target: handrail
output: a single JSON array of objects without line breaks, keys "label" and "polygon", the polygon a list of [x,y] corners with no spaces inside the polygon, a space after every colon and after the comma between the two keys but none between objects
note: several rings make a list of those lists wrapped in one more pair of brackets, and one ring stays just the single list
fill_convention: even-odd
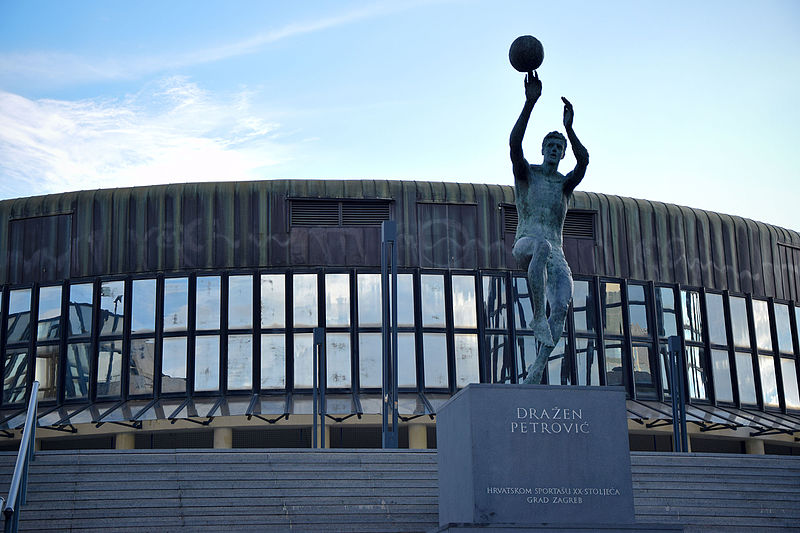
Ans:
[{"label": "handrail", "polygon": [[25,423],[14,471],[7,498],[3,510],[5,517],[4,533],[17,533],[20,511],[21,506],[26,500],[28,467],[34,456],[36,423],[38,406],[38,399],[39,381],[33,381]]}]

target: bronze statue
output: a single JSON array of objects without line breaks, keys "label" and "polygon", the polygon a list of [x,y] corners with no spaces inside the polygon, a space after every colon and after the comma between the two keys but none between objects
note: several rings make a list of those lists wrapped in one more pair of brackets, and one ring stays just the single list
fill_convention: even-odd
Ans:
[{"label": "bronze statue", "polygon": [[[576,167],[565,176],[556,170],[566,151],[567,141],[560,132],[547,133],[542,144],[543,161],[541,165],[530,165],[523,155],[522,142],[533,107],[541,95],[542,85],[538,75],[529,70],[525,79],[525,104],[510,136],[510,154],[513,165],[518,223],[512,254],[522,269],[526,269],[534,316],[529,325],[540,344],[535,361],[528,368],[525,383],[540,384],[545,365],[563,331],[567,312],[572,297],[573,283],[571,272],[564,255],[562,234],[569,198],[584,176],[588,165],[588,152],[578,139],[573,129],[574,106],[563,96],[564,105],[563,122],[577,162]],[[546,314],[546,303],[550,308],[549,320]]]}]

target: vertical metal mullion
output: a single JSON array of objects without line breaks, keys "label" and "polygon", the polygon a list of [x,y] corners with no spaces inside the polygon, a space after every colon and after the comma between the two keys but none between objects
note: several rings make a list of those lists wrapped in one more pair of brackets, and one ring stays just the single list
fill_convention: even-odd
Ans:
[{"label": "vertical metal mullion", "polygon": [[620,283],[621,291],[620,295],[623,326],[623,347],[621,355],[621,361],[623,366],[624,384],[628,396],[631,398],[637,397],[634,375],[633,364],[633,354],[630,330],[630,317],[628,297],[628,285],[627,280],[623,278]]},{"label": "vertical metal mullion", "polygon": [[220,319],[220,328],[218,344],[219,344],[219,353],[218,357],[219,371],[218,391],[223,396],[227,394],[227,385],[228,381],[227,376],[228,365],[227,350],[228,346],[229,302],[229,291],[230,273],[224,273],[221,277]]},{"label": "vertical metal mullion", "polygon": [[746,311],[748,323],[748,328],[750,336],[750,347],[751,363],[753,368],[754,378],[754,383],[756,391],[756,404],[761,410],[765,409],[763,398],[763,393],[761,383],[761,378],[760,365],[758,359],[758,350],[756,333],[755,328],[754,315],[751,294],[746,294],[745,298],[746,302]]},{"label": "vertical metal mullion", "polygon": [[349,291],[350,299],[349,303],[350,321],[349,327],[351,350],[351,390],[356,393],[360,390],[360,353],[358,339],[358,312],[357,273],[352,267],[348,272]]},{"label": "vertical metal mullion", "polygon": [[422,295],[421,294],[421,273],[419,268],[416,268],[412,274],[412,285],[414,314],[415,334],[414,341],[415,347],[416,375],[417,389],[419,393],[425,391],[424,372],[424,360],[425,358],[423,340],[424,335],[423,330],[421,304]]},{"label": "vertical metal mullion", "polygon": [[56,397],[58,405],[62,405],[65,399],[66,381],[67,353],[68,320],[69,286],[65,279],[61,285],[61,313],[59,323],[59,340],[58,344],[59,348],[58,373],[56,381],[57,392]]},{"label": "vertical metal mullion", "polygon": [[446,356],[448,371],[448,389],[450,394],[455,394],[457,391],[457,381],[455,360],[454,347],[454,335],[452,285],[451,272],[448,271],[443,274],[444,288],[445,315],[446,343]]},{"label": "vertical metal mullion", "polygon": [[196,274],[189,275],[187,286],[187,296],[188,310],[186,340],[187,338],[187,348],[186,352],[187,356],[186,366],[187,370],[186,383],[186,391],[188,396],[194,396],[195,382],[194,376],[195,374],[195,354],[196,332]]},{"label": "vertical metal mullion", "polygon": [[[323,268],[316,272],[317,290],[317,296],[318,322],[317,327],[321,327],[325,333],[325,342],[327,342],[327,313],[325,297],[326,297],[326,270]],[[325,364],[325,374],[320,376],[320,381],[319,385],[321,390],[327,390],[327,369]],[[326,351],[323,351],[323,358],[327,357]],[[323,366],[324,360],[320,365]],[[324,371],[321,367],[320,372]]]},{"label": "vertical metal mullion", "polygon": [[518,346],[517,346],[515,294],[513,285],[514,277],[512,271],[506,271],[504,274],[506,281],[506,296],[508,304],[507,311],[507,319],[508,323],[507,328],[509,343],[509,347],[512,360],[511,370],[512,374],[511,379],[511,383],[518,383],[518,377],[521,372],[517,367],[518,358],[517,353]]},{"label": "vertical metal mullion", "polygon": [[741,400],[739,390],[738,372],[736,358],[736,350],[733,339],[732,322],[729,290],[724,290],[722,295],[723,301],[723,307],[724,319],[726,330],[726,338],[727,348],[731,378],[731,386],[735,405],[741,406]]},{"label": "vertical metal mullion", "polygon": [[294,390],[294,344],[293,315],[293,274],[291,270],[284,273],[284,292],[285,296],[284,321],[285,331],[284,329],[285,355],[285,370],[286,380],[285,389],[287,394]]},{"label": "vertical metal mullion", "polygon": [[257,271],[252,275],[254,276],[252,296],[253,313],[252,342],[252,367],[251,371],[252,379],[252,393],[260,394],[261,390],[261,273]]},{"label": "vertical metal mullion", "polygon": [[[599,378],[599,385],[604,386],[607,384],[607,374],[605,356],[605,343],[604,332],[606,319],[604,312],[605,305],[601,298],[601,294],[600,287],[601,281],[599,276],[593,276],[593,286],[595,309],[597,318],[596,322],[598,346],[597,349],[598,372]],[[590,383],[590,375],[587,374],[587,383]]]},{"label": "vertical metal mullion", "polygon": [[95,402],[97,394],[97,377],[99,368],[100,320],[100,309],[101,289],[103,280],[96,278],[93,282],[92,322],[90,329],[91,331],[90,336],[91,340],[90,371],[89,381],[90,385],[90,401]]},{"label": "vertical metal mullion", "polygon": [[[0,349],[2,349],[3,360],[0,363],[4,369],[6,368],[5,360],[7,356],[5,347],[8,315],[8,309],[10,293],[7,285],[5,286],[0,286],[0,296],[2,296],[2,302],[0,302]],[[0,402],[5,396],[5,370],[0,380]]]},{"label": "vertical metal mullion", "polygon": [[569,379],[572,386],[577,385],[577,363],[576,340],[573,299],[570,298],[569,306],[567,312],[567,319],[566,323],[567,331],[567,341],[565,347],[565,352],[564,356],[569,358],[569,362],[570,374]]},{"label": "vertical metal mullion", "polygon": [[38,308],[40,284],[34,283],[31,287],[30,310],[31,315],[29,320],[30,330],[30,338],[28,342],[29,346],[28,351],[28,374],[26,377],[26,390],[25,397],[26,403],[30,398],[33,383],[36,377],[35,375],[37,352],[38,322]]},{"label": "vertical metal mullion", "polygon": [[163,318],[164,296],[164,276],[159,274],[156,278],[155,319],[155,330],[154,334],[155,338],[154,369],[154,397],[161,397],[163,369]]},{"label": "vertical metal mullion", "polygon": [[774,371],[779,398],[779,407],[782,412],[785,412],[785,401],[782,376],[782,370],[780,362],[780,352],[778,340],[776,319],[774,309],[774,298],[770,297],[767,302],[768,308],[768,315],[770,323],[770,333],[772,345],[773,364],[776,366]]},{"label": "vertical metal mullion", "polygon": [[652,347],[650,353],[653,354],[650,358],[651,371],[651,375],[653,378],[653,384],[656,389],[656,396],[659,401],[664,401],[664,389],[661,377],[662,375],[661,371],[662,365],[660,350],[658,323],[658,318],[656,308],[655,285],[653,281],[648,281],[645,286],[645,298],[646,314],[648,322],[650,343]]},{"label": "vertical metal mullion", "polygon": [[[478,342],[479,383],[492,383],[491,363],[485,349],[486,339],[486,301],[483,292],[483,274],[478,270],[475,278],[476,310]],[[497,278],[491,275],[486,277],[494,284]]]},{"label": "vertical metal mullion", "polygon": [[704,366],[703,370],[706,377],[706,381],[705,386],[707,399],[716,405],[716,391],[714,386],[713,371],[712,373],[713,366],[711,362],[711,348],[709,328],[708,317],[706,302],[705,289],[701,287],[698,291],[701,316],[701,342],[705,355],[703,362]]},{"label": "vertical metal mullion", "polygon": [[124,279],[123,290],[124,297],[123,302],[123,332],[121,362],[121,398],[127,400],[129,396],[130,366],[130,338],[132,310],[132,279],[129,278]]}]

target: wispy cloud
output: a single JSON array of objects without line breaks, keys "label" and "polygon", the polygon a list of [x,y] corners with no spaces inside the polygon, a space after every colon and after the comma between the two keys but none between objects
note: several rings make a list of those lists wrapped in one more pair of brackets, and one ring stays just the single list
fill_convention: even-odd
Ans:
[{"label": "wispy cloud", "polygon": [[290,147],[275,140],[280,132],[280,125],[253,111],[247,92],[223,97],[213,96],[185,78],[170,78],[149,85],[139,92],[121,99],[67,101],[47,99],[33,100],[0,90],[0,197],[8,198],[74,190],[140,185],[181,181],[199,181],[258,178],[258,170],[289,157]]}]

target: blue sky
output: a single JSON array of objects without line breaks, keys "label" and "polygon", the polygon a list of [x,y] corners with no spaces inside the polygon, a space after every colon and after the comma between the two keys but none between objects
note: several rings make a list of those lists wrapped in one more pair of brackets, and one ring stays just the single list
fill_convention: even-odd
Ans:
[{"label": "blue sky", "polygon": [[[544,43],[545,61],[538,71],[544,85],[523,145],[529,161],[538,162],[542,135],[561,126],[561,95],[575,104],[575,131],[592,155],[589,170],[579,189],[664,201],[735,214],[800,230],[798,157],[800,113],[800,4],[794,0],[674,2],[515,1],[233,2],[29,2],[0,0],[0,199],[65,191],[174,182],[290,178],[436,180],[512,184],[507,138],[524,100],[522,76],[507,63],[508,45],[520,34],[534,34]],[[575,164],[570,153],[562,163],[565,172]]]}]

